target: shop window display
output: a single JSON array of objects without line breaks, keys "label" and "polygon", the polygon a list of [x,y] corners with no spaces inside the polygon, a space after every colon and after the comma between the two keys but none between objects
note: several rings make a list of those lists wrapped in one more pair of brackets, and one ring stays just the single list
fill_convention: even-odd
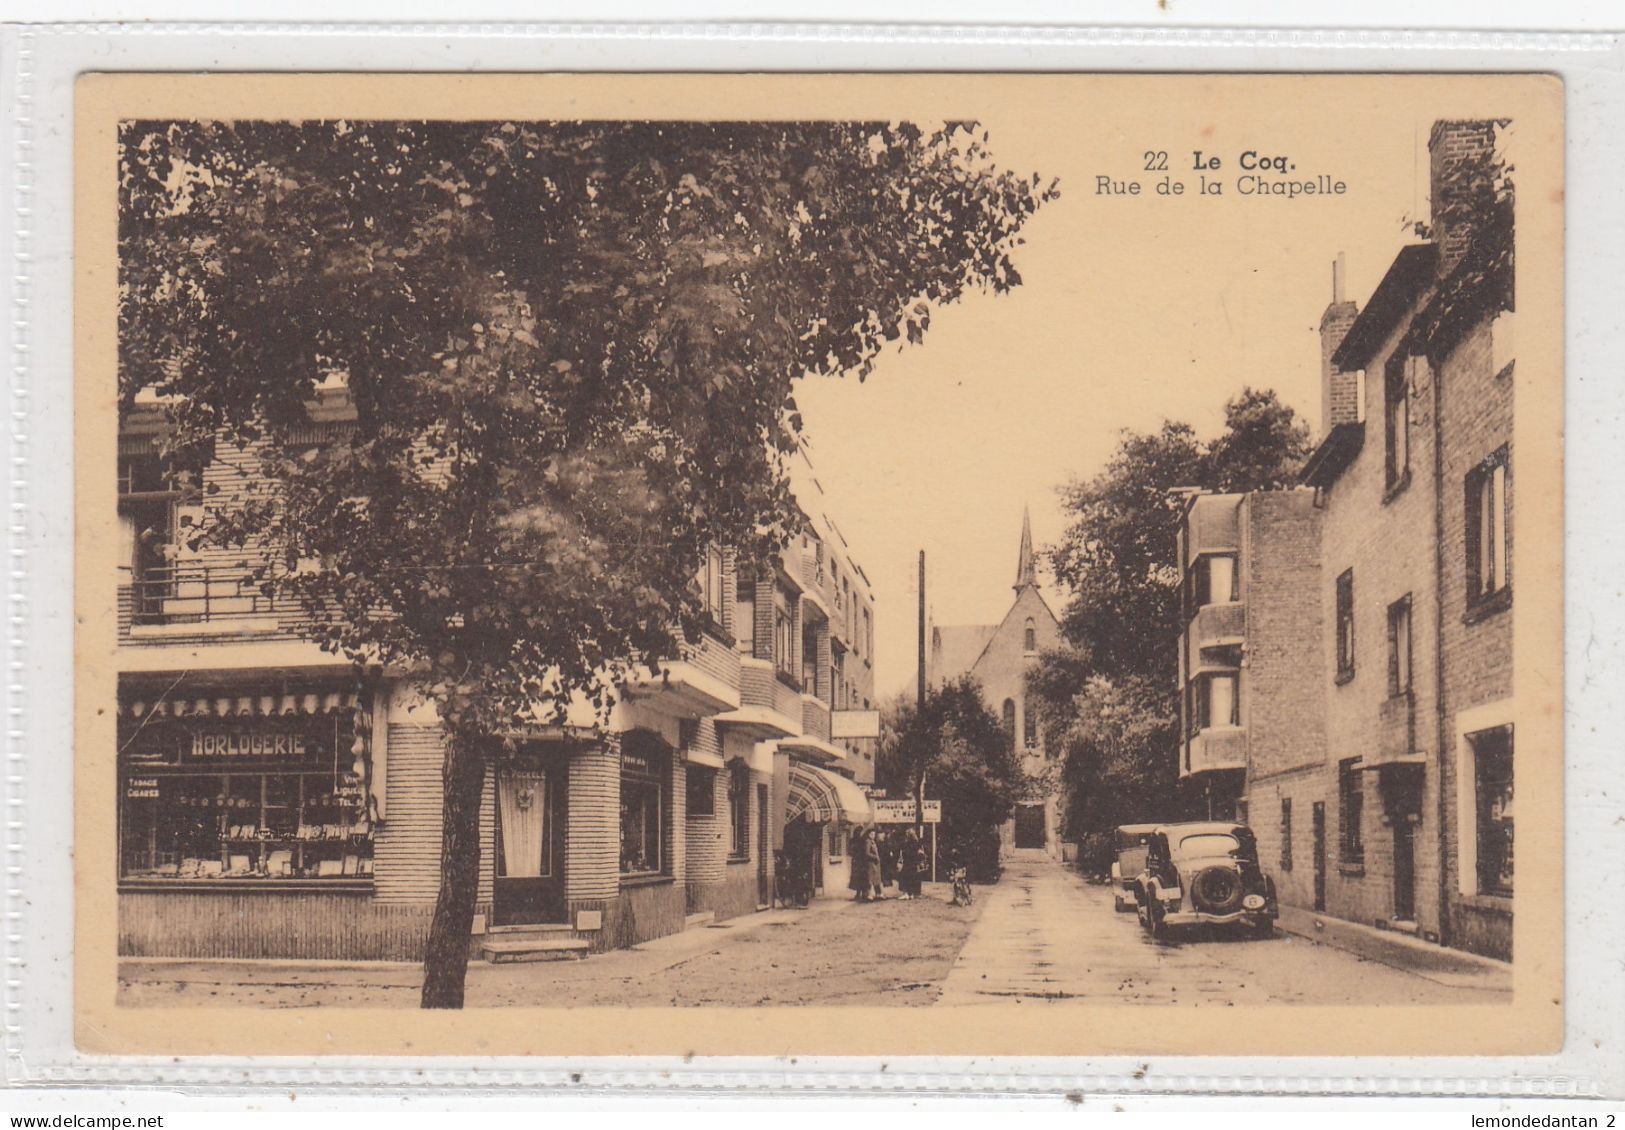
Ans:
[{"label": "shop window display", "polygon": [[223,724],[192,727],[152,726],[132,738],[121,759],[120,872],[121,880],[183,883],[210,880],[369,880],[373,872],[373,831],[363,780],[352,773],[347,743],[340,741],[341,722],[326,719],[303,726]]}]

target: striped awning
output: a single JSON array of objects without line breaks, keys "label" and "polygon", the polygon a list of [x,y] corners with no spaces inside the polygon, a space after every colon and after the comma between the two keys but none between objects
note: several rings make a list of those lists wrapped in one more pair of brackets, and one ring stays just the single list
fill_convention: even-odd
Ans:
[{"label": "striped awning", "polygon": [[216,695],[204,697],[184,696],[153,698],[119,698],[119,715],[140,719],[150,716],[184,719],[251,717],[320,716],[355,710],[359,704],[358,696],[354,691],[272,695]]},{"label": "striped awning", "polygon": [[843,821],[852,825],[872,822],[873,814],[866,793],[852,781],[833,772],[800,762],[791,762],[789,769],[789,788],[786,821],[802,818],[810,822],[828,822]]}]

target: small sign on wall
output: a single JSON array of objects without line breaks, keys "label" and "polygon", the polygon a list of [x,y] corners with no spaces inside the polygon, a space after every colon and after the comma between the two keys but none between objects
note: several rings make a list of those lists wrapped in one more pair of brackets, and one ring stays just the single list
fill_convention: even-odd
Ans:
[{"label": "small sign on wall", "polygon": [[575,927],[576,931],[596,931],[601,929],[603,914],[601,910],[581,910],[576,913]]},{"label": "small sign on wall", "polygon": [[880,734],[880,714],[878,710],[839,710],[831,713],[831,739],[842,739],[878,738]]}]

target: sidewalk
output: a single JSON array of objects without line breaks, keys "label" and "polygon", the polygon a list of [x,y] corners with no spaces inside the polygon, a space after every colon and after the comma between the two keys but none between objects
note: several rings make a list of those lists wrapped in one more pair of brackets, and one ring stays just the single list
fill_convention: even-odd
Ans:
[{"label": "sidewalk", "polygon": [[[675,934],[579,960],[494,965],[475,958],[468,966],[467,985],[469,1007],[527,1004],[537,1006],[704,1003],[753,1004],[760,999],[802,995],[829,996],[834,990],[815,988],[819,976],[830,971],[856,981],[869,972],[889,983],[888,961],[921,948],[921,941],[951,942],[952,951],[935,960],[945,970],[963,937],[944,937],[941,925],[930,925],[930,904],[896,904],[860,908],[847,898],[817,898],[809,908],[765,911],[695,926]],[[119,960],[120,1002],[128,1006],[340,1007],[415,1007],[422,974],[418,963],[137,958]],[[842,954],[866,955],[865,938],[872,943],[899,929],[921,938],[895,939],[900,949],[859,962],[877,967],[874,971],[835,969]],[[930,977],[929,969],[908,971],[909,978]],[[900,975],[911,962],[891,960]]]},{"label": "sidewalk", "polygon": [[1512,989],[1512,968],[1510,964],[1463,951],[1449,948],[1401,933],[1383,930],[1297,907],[1282,905],[1279,910],[1278,927],[1284,932],[1407,972],[1442,985],[1510,993]]}]

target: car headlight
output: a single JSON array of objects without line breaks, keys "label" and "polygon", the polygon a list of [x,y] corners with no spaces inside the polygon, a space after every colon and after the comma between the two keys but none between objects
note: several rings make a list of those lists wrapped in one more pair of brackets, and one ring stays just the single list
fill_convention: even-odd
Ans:
[{"label": "car headlight", "polygon": [[1266,900],[1262,895],[1254,894],[1249,894],[1243,900],[1243,904],[1244,908],[1251,910],[1261,909],[1265,904]]}]

